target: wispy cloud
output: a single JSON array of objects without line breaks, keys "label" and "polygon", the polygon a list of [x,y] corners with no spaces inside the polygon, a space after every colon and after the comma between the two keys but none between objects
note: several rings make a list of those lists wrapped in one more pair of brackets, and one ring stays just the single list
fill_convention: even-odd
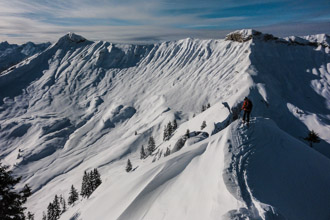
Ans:
[{"label": "wispy cloud", "polygon": [[20,43],[30,40],[35,41],[55,41],[61,36],[69,31],[75,32],[93,40],[105,40],[119,42],[129,41],[133,42],[151,42],[159,40],[168,40],[186,37],[214,38],[223,37],[224,33],[234,29],[275,26],[280,27],[282,23],[330,22],[330,3],[324,0],[315,0],[312,5],[306,0],[302,0],[294,2],[287,0],[266,0],[262,1],[256,0],[247,1],[239,0],[234,1],[230,0],[180,0],[176,1],[170,0],[124,0],[120,1],[114,0],[28,0],[1,0],[0,5],[0,41],[7,40]]}]

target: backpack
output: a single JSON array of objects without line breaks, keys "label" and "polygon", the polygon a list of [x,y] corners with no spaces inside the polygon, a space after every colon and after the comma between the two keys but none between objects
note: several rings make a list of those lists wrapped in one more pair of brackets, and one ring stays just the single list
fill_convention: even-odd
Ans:
[{"label": "backpack", "polygon": [[250,111],[252,110],[253,105],[251,101],[251,99],[250,101],[248,98],[247,103],[246,109]]}]

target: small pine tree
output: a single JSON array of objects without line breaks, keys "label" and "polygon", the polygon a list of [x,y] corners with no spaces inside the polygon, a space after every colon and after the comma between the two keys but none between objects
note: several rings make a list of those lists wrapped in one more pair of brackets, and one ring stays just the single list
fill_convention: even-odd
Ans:
[{"label": "small pine tree", "polygon": [[58,219],[60,217],[61,213],[61,209],[59,199],[57,195],[55,195],[54,199],[52,205],[53,203],[53,212],[55,219]]},{"label": "small pine tree", "polygon": [[167,141],[169,138],[167,126],[164,127],[163,137],[163,141]]},{"label": "small pine tree", "polygon": [[180,138],[179,139],[176,143],[174,147],[174,149],[180,150],[184,145],[186,141],[186,139],[182,137]]},{"label": "small pine tree", "polygon": [[88,198],[96,188],[96,176],[95,178],[94,173],[95,172],[91,171],[88,173],[89,177],[89,181],[90,179],[89,184],[89,188],[90,190],[89,189]]},{"label": "small pine tree", "polygon": [[177,123],[176,119],[174,119],[172,129],[173,127],[173,131],[175,131],[177,128]]},{"label": "small pine tree", "polygon": [[47,208],[47,220],[56,220],[56,217],[54,212],[54,208],[52,203],[49,203],[48,207]]},{"label": "small pine tree", "polygon": [[190,132],[188,128],[185,135],[186,139],[190,138]]},{"label": "small pine tree", "polygon": [[151,153],[154,152],[156,147],[155,142],[153,137],[151,136],[149,139],[148,143],[148,147],[147,148],[149,152],[149,154],[153,154]]},{"label": "small pine tree", "polygon": [[207,105],[207,108],[210,108],[211,106],[209,102]]},{"label": "small pine tree", "polygon": [[34,220],[34,214],[29,211],[27,213],[27,218],[26,216],[27,220]]},{"label": "small pine tree", "polygon": [[164,157],[169,156],[171,152],[168,146],[165,153],[164,152]]},{"label": "small pine tree", "polygon": [[130,172],[132,169],[132,165],[130,160],[128,159],[126,168],[126,172]]},{"label": "small pine tree", "polygon": [[23,194],[23,202],[24,204],[27,200],[27,196],[28,198],[32,193],[31,194],[31,189],[26,183],[23,189],[23,190],[20,191],[21,194]]},{"label": "small pine tree", "polygon": [[42,216],[42,220],[47,220],[47,217],[44,211],[43,210]]},{"label": "small pine tree", "polygon": [[163,140],[166,141],[170,139],[173,132],[173,128],[171,122],[168,122],[167,126],[165,126],[164,133],[164,135]]},{"label": "small pine tree", "polygon": [[200,111],[204,112],[206,110],[206,106],[202,105],[202,110]]},{"label": "small pine tree", "polygon": [[61,214],[65,212],[67,210],[66,203],[66,202],[62,194],[60,196],[59,202],[60,200],[61,210]]},{"label": "small pine tree", "polygon": [[88,197],[90,192],[90,176],[85,170],[83,177],[81,191],[81,196],[84,198]]},{"label": "small pine tree", "polygon": [[75,203],[75,200],[76,202],[79,198],[79,196],[78,192],[72,184],[71,189],[69,194],[68,203],[70,205],[71,205]]},{"label": "small pine tree", "polygon": [[206,126],[206,121],[203,121],[202,125],[201,126],[201,130],[203,130],[207,125]]},{"label": "small pine tree", "polygon": [[145,159],[146,158],[146,154],[144,148],[144,146],[142,145],[140,153],[140,159]]},{"label": "small pine tree", "polygon": [[93,191],[102,183],[101,176],[99,172],[96,168],[94,168],[93,172],[94,182],[93,180],[94,184],[94,188],[95,187]]},{"label": "small pine tree", "polygon": [[168,137],[169,135],[168,139],[170,139],[172,135],[174,130],[172,125],[171,122],[168,122],[167,128],[168,130]]},{"label": "small pine tree", "polygon": [[138,134],[136,130],[135,133],[136,136]]},{"label": "small pine tree", "polygon": [[319,135],[313,130],[311,130],[310,132],[309,130],[308,136],[303,139],[307,141],[310,143],[310,147],[314,147],[313,146],[312,144],[315,143],[319,143],[320,141]]},{"label": "small pine tree", "polygon": [[197,115],[194,113],[193,116],[193,118]]}]

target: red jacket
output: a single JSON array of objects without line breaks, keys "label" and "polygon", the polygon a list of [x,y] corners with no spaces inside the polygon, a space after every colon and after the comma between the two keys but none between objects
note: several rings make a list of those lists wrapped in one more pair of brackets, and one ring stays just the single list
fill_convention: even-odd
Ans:
[{"label": "red jacket", "polygon": [[248,99],[246,99],[243,104],[243,105],[241,109],[245,111],[251,111],[252,109],[252,102]]}]

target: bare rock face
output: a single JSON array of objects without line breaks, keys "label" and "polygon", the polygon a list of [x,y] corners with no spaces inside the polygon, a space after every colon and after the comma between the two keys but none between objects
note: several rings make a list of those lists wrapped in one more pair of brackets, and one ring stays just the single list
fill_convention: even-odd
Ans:
[{"label": "bare rock face", "polygon": [[248,41],[251,40],[257,40],[266,42],[269,41],[273,41],[276,43],[281,43],[289,45],[311,46],[316,47],[320,46],[325,47],[329,47],[330,38],[328,35],[324,34],[314,35],[302,37],[290,36],[292,37],[280,38],[276,37],[271,34],[263,33],[260,32],[252,29],[241,29],[243,30],[238,30],[230,33],[226,36],[225,40],[226,40],[243,43]]},{"label": "bare rock face", "polygon": [[254,38],[254,37],[262,35],[262,33],[252,29],[242,29],[244,30],[240,30],[233,32],[229,33],[226,37],[225,40],[229,40],[238,42],[243,43],[241,42],[246,42]]},{"label": "bare rock face", "polygon": [[242,29],[244,30],[240,30],[233,32],[229,33],[226,37],[225,40],[229,40],[239,42],[241,43],[246,42],[250,40],[255,39],[266,41],[273,41],[271,40],[277,41],[279,38],[272,36],[274,35],[268,34],[264,34],[258,31],[251,29]]}]

